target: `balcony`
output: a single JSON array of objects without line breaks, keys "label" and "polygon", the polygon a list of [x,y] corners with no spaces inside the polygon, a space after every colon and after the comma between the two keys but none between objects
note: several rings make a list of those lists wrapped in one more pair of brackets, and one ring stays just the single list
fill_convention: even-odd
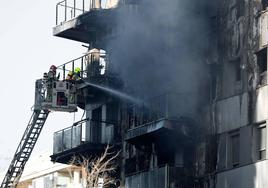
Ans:
[{"label": "balcony", "polygon": [[141,106],[137,106],[130,107],[128,112],[127,123],[129,128],[126,133],[125,138],[126,141],[132,144],[137,145],[154,142],[158,140],[168,140],[172,139],[179,140],[190,137],[194,124],[193,120],[190,117],[194,114],[193,110],[189,108],[187,99],[191,96],[187,96],[176,94],[167,94],[152,99]]},{"label": "balcony", "polygon": [[116,15],[114,10],[117,6],[117,1],[111,1],[115,3],[108,5],[103,5],[99,4],[97,0],[83,0],[79,1],[75,0],[63,0],[56,5],[56,25],[53,29],[53,34],[56,36],[65,38],[81,42],[89,43],[93,43],[95,47],[102,43],[101,41],[105,41],[103,38],[108,35],[112,35],[111,31],[115,24],[115,15]]},{"label": "balcony", "polygon": [[65,80],[69,71],[75,72],[74,71],[75,68],[79,67],[81,71],[80,76],[82,78],[77,81],[76,80],[78,92],[77,101],[79,107],[84,109],[86,103],[94,102],[95,103],[102,100],[102,98],[108,94],[103,92],[103,91],[96,87],[90,86],[90,84],[112,88],[120,88],[122,84],[118,76],[110,71],[109,66],[110,61],[108,55],[102,50],[93,49],[85,55],[72,60],[57,67],[60,74],[62,80]]},{"label": "balcony", "polygon": [[130,176],[126,177],[125,188],[169,188],[178,187],[183,188],[194,187],[194,181],[193,177],[189,176],[187,176],[184,169],[180,167],[178,167],[165,166],[153,170],[141,172]]},{"label": "balcony", "polygon": [[50,159],[54,162],[58,162],[67,164],[75,154],[87,156],[92,155],[97,155],[103,151],[107,144],[112,144],[116,142],[115,138],[118,138],[117,133],[116,125],[105,122],[95,121],[86,119],[76,123],[72,126],[56,132],[54,133],[53,148],[53,154]]}]

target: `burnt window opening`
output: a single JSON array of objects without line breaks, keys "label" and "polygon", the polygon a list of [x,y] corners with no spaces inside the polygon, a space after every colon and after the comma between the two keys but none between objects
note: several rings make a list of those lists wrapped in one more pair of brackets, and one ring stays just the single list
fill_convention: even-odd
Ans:
[{"label": "burnt window opening", "polygon": [[238,131],[236,131],[230,134],[230,151],[229,149],[230,153],[230,160],[232,167],[236,167],[239,166],[240,160],[240,135]]},{"label": "burnt window opening", "polygon": [[262,85],[266,84],[267,76],[267,48],[265,48],[261,50],[257,53],[257,60],[258,68],[259,80],[259,84]]},{"label": "burnt window opening", "polygon": [[263,0],[261,1],[262,5],[262,10],[266,10],[268,6],[268,0]]}]

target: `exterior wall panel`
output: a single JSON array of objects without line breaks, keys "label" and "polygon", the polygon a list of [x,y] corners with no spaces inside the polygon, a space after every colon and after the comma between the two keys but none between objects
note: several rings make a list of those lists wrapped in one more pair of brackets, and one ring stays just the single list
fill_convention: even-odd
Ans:
[{"label": "exterior wall panel", "polygon": [[232,97],[222,100],[217,103],[217,114],[218,130],[218,134],[232,130],[244,126],[248,124],[248,95],[249,94],[245,93],[240,96],[236,96]]},{"label": "exterior wall panel", "polygon": [[264,188],[268,187],[268,180],[267,176],[268,170],[268,161],[266,160],[254,164],[248,165],[238,168],[219,173],[217,176],[217,180],[216,187],[219,188]]}]

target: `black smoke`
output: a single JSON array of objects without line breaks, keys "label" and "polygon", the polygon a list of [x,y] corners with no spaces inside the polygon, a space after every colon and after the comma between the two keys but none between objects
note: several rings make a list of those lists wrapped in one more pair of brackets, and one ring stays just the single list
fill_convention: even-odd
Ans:
[{"label": "black smoke", "polygon": [[118,37],[113,40],[109,41],[108,49],[111,53],[111,57],[113,64],[113,68],[119,73],[124,83],[126,91],[131,91],[131,93],[137,97],[146,98],[169,92],[184,94],[187,96],[193,95],[197,96],[192,99],[192,105],[196,105],[201,97],[206,97],[208,82],[207,54],[209,53],[209,46],[211,27],[211,19],[214,6],[207,0],[143,0],[137,5],[133,4],[121,9],[117,18],[118,28],[117,26]]}]

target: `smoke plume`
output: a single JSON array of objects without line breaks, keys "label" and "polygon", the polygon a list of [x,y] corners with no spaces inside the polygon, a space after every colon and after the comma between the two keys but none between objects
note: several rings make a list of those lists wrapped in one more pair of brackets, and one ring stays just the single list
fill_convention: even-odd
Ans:
[{"label": "smoke plume", "polygon": [[139,6],[134,5],[130,5],[126,8],[121,10],[117,17],[119,37],[110,41],[108,46],[111,52],[111,58],[113,62],[113,67],[119,73],[125,85],[126,90],[132,92],[135,96],[147,98],[169,92],[184,94],[187,96],[196,95],[191,100],[193,105],[197,104],[197,98],[205,93],[208,83],[208,73],[206,65],[206,55],[208,51],[210,28],[210,17],[209,13],[212,9],[211,3],[206,0],[159,0],[147,1],[145,0],[140,2]]}]

